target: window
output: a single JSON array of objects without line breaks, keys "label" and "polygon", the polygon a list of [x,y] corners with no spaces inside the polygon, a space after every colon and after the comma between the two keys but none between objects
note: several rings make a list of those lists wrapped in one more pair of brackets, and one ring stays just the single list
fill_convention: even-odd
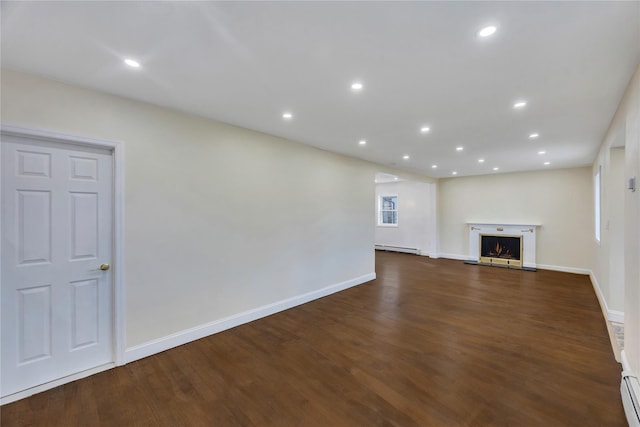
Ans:
[{"label": "window", "polygon": [[381,196],[379,203],[379,216],[378,225],[398,225],[398,213],[397,196]]},{"label": "window", "polygon": [[599,166],[595,175],[594,180],[594,191],[595,229],[595,238],[597,242],[600,242],[601,232],[601,167]]}]

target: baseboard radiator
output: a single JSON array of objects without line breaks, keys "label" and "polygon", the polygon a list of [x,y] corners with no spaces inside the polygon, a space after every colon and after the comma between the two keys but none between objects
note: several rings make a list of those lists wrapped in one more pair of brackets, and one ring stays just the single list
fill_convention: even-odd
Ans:
[{"label": "baseboard radiator", "polygon": [[632,375],[628,371],[623,371],[622,373],[621,388],[621,394],[624,410],[628,421],[629,427],[640,427],[640,384],[637,377]]},{"label": "baseboard radiator", "polygon": [[390,251],[406,253],[409,253],[419,255],[420,251],[419,249],[415,248],[411,248],[392,246],[383,245],[379,245],[375,244],[375,250]]}]

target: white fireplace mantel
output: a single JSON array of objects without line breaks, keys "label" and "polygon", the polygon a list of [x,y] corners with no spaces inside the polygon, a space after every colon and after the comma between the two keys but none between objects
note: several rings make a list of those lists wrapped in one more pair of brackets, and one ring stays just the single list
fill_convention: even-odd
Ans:
[{"label": "white fireplace mantel", "polygon": [[530,268],[537,268],[536,261],[536,230],[542,225],[536,224],[509,224],[487,223],[468,222],[469,232],[469,259],[478,262],[480,257],[480,235],[483,234],[497,235],[522,236],[523,254],[522,252],[523,267]]}]

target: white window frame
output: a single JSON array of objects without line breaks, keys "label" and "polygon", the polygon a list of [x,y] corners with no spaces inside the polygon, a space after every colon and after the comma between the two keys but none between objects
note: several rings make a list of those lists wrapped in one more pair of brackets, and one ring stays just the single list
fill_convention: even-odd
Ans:
[{"label": "white window frame", "polygon": [[594,178],[594,234],[596,242],[599,244],[601,240],[601,203],[602,191],[601,166],[598,166]]},{"label": "white window frame", "polygon": [[[377,225],[381,227],[398,227],[399,221],[399,211],[398,200],[399,198],[397,194],[383,194],[378,197],[377,221]],[[388,197],[396,197],[396,206],[394,210],[383,210],[383,199]],[[395,212],[396,222],[392,224],[387,223],[383,223],[382,219],[383,215],[382,216],[383,211],[386,212]]]}]

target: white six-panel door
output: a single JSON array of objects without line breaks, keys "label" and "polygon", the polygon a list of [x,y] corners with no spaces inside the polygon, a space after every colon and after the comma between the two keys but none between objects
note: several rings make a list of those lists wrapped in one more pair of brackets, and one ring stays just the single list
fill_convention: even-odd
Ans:
[{"label": "white six-panel door", "polygon": [[110,150],[49,142],[33,138],[2,135],[2,198],[1,347],[1,366],[0,395],[6,396],[89,369],[112,362],[114,358],[112,344],[112,285],[111,270],[100,270],[102,264],[112,264],[113,160]]}]

